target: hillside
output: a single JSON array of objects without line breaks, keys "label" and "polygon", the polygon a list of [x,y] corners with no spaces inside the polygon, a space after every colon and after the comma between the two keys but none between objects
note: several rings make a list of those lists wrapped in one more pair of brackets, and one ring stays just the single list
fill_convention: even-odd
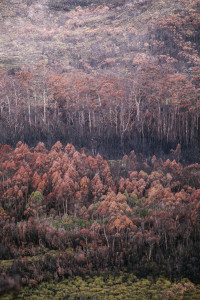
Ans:
[{"label": "hillside", "polygon": [[0,66],[9,68],[35,65],[41,60],[51,65],[57,63],[68,71],[78,71],[96,74],[116,74],[120,76],[127,76],[134,73],[136,68],[143,62],[152,62],[158,58],[160,64],[165,64],[170,57],[172,65],[183,71],[199,64],[199,1],[193,1],[121,1],[91,1],[44,1],[3,1],[1,3],[0,28],[0,43],[1,62]]}]

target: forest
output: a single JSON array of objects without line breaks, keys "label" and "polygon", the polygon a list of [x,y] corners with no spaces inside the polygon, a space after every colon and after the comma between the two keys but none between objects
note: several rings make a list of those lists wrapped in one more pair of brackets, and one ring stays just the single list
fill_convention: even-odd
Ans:
[{"label": "forest", "polygon": [[111,159],[119,159],[123,154],[127,154],[133,149],[148,156],[155,154],[167,156],[172,148],[175,148],[179,142],[182,146],[184,159],[191,162],[198,162],[199,148],[199,74],[196,67],[190,77],[186,74],[173,73],[155,64],[146,63],[140,66],[135,74],[126,78],[119,78],[103,75],[97,78],[87,74],[77,74],[61,72],[60,68],[54,69],[41,63],[33,69],[25,68],[18,72],[9,74],[6,70],[1,70],[1,118],[0,122],[1,130],[0,139],[2,144],[7,144],[14,146],[20,140],[31,146],[36,146],[39,141],[43,141],[49,149],[58,139],[66,144],[66,140],[80,149],[85,147],[91,150],[94,155],[100,153],[107,156]]},{"label": "forest", "polygon": [[179,144],[172,154],[173,159],[164,161],[153,156],[149,163],[140,154],[139,158],[133,150],[121,160],[106,160],[98,153],[94,158],[83,149],[79,153],[71,143],[65,147],[58,141],[49,152],[41,141],[35,148],[31,148],[19,141],[15,149],[7,145],[1,146],[0,175],[1,205],[0,215],[1,265],[1,290],[16,287],[20,284],[34,286],[43,281],[48,281],[52,279],[59,281],[72,276],[93,276],[103,272],[110,274],[125,270],[140,279],[150,275],[155,280],[160,276],[164,276],[170,280],[187,278],[195,283],[199,283],[200,277],[199,261],[200,245],[199,241],[200,235],[200,180],[200,165],[196,163],[184,167],[178,160],[181,150]]},{"label": "forest", "polygon": [[101,1],[93,0],[34,0],[1,0],[0,5],[0,299],[200,299],[200,103],[200,0],[105,0]]}]

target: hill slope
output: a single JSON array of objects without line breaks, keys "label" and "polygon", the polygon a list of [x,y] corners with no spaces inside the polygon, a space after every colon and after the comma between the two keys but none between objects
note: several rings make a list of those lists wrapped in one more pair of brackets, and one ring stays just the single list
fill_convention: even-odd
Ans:
[{"label": "hill slope", "polygon": [[[46,63],[53,64],[58,63],[68,70],[76,69],[91,73],[111,73],[123,75],[132,74],[135,70],[135,66],[145,61],[151,61],[162,54],[161,62],[166,62],[167,57],[179,60],[178,67],[187,67],[199,64],[199,38],[198,33],[200,21],[199,16],[199,1],[193,1],[130,1],[99,1],[95,0],[85,1],[26,1],[19,0],[17,1],[2,1],[0,19],[0,34],[1,44],[0,48],[1,58],[1,66],[9,67],[27,65],[34,65],[43,59]],[[177,52],[184,51],[188,57],[180,57]],[[183,49],[186,45],[189,49]]]}]

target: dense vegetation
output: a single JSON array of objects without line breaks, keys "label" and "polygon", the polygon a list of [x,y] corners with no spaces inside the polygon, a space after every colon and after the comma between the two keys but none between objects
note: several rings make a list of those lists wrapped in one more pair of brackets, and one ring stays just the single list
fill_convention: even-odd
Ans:
[{"label": "dense vegetation", "polygon": [[[44,144],[40,143],[33,149],[20,142],[13,151],[9,146],[1,146],[0,173],[1,206],[0,238],[1,242],[1,274],[2,290],[15,284],[33,284],[52,279],[61,280],[67,276],[76,275],[82,276],[99,274],[99,272],[117,272],[125,270],[133,273],[138,277],[152,276],[155,281],[161,274],[172,280],[186,277],[195,282],[199,282],[200,278],[199,260],[200,246],[199,242],[200,234],[199,219],[200,177],[200,164],[195,164],[184,167],[181,163],[170,160],[163,161],[154,156],[148,163],[141,155],[137,157],[134,151],[120,161],[107,161],[99,155],[93,157],[86,153],[84,148],[80,154],[70,143],[64,148],[59,141],[49,151],[45,149]],[[180,145],[170,154],[177,159],[180,155]]]},{"label": "dense vegetation", "polygon": [[200,291],[200,287],[193,284],[188,279],[183,279],[181,282],[173,283],[161,277],[155,283],[151,278],[138,280],[136,276],[126,273],[116,275],[104,275],[91,277],[87,276],[84,278],[78,276],[62,280],[58,282],[53,281],[41,283],[37,287],[26,287],[18,293],[11,293],[6,296],[2,297],[2,300],[7,300],[13,296],[18,298],[16,299],[28,299],[32,300],[37,299],[111,299],[126,299],[137,300],[162,299],[166,300],[173,299],[199,299]]},{"label": "dense vegetation", "polygon": [[0,293],[5,299],[38,297],[51,298],[56,297],[67,298],[70,289],[72,299],[92,297],[110,299],[124,297],[134,299],[195,299],[199,298],[200,268],[200,167],[199,161],[200,137],[200,104],[199,100],[200,82],[200,0],[145,0],[34,0],[2,0],[0,4],[0,232]]}]

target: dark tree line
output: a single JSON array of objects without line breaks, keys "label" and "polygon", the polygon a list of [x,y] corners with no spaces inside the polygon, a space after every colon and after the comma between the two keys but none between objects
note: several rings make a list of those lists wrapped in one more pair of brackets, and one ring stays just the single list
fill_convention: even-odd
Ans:
[{"label": "dark tree line", "polygon": [[38,65],[35,69],[23,69],[18,72],[8,73],[2,69],[1,74],[1,83],[0,140],[2,144],[6,143],[13,146],[20,140],[34,147],[39,141],[43,141],[49,149],[58,139],[65,144],[71,141],[77,148],[88,147],[94,155],[99,152],[113,158],[119,157],[133,148],[138,152],[142,152],[146,155],[157,153],[169,153],[170,148],[175,148],[179,142],[182,148],[185,159],[197,161],[199,152],[199,95],[198,70],[194,69],[191,75],[175,73],[170,69],[165,70],[154,63],[139,66],[135,75],[128,78],[118,78],[111,76],[102,76],[96,77],[84,74],[75,75],[70,73],[62,73],[61,68],[53,69],[42,64]]}]

